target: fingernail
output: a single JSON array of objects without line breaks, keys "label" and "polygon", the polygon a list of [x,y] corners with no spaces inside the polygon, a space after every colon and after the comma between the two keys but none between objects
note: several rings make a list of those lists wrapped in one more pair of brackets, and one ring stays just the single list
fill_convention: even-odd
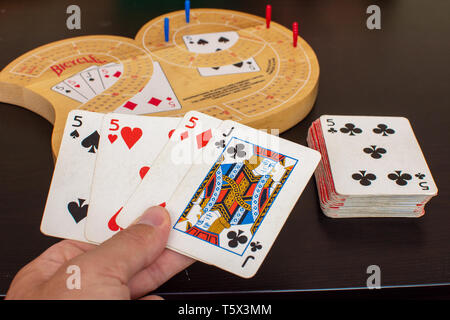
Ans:
[{"label": "fingernail", "polygon": [[163,224],[167,218],[167,210],[159,206],[155,206],[150,208],[146,210],[142,216],[138,220],[137,224],[144,224],[152,226],[157,227]]}]

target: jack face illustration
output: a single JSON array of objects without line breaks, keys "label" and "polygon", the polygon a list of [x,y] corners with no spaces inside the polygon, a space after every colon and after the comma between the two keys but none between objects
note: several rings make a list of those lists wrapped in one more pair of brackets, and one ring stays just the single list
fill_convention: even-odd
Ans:
[{"label": "jack face illustration", "polygon": [[269,211],[274,200],[288,178],[297,161],[291,158],[233,137],[220,157],[212,167],[190,201],[175,225],[175,229],[240,255],[244,253],[263,220]]}]

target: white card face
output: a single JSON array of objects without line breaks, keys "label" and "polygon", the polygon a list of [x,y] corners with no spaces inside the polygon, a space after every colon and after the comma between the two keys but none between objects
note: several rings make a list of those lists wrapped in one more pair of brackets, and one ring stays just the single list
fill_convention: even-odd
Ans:
[{"label": "white card face", "polygon": [[322,115],[320,119],[331,170],[337,194],[346,195],[436,195],[438,191],[408,119],[401,117],[347,116],[336,116]]},{"label": "white card face", "polygon": [[117,214],[146,174],[151,174],[152,163],[169,139],[169,132],[177,126],[181,118],[148,117],[116,114],[107,114],[104,119],[101,134],[105,136],[100,142],[99,151],[96,163],[91,193],[91,199],[86,226],[86,238],[99,244],[109,238],[120,229],[115,222]]},{"label": "white card face", "polygon": [[183,36],[183,39],[188,50],[191,52],[204,54],[205,53],[213,53],[221,50],[225,50],[231,47],[236,43],[239,38],[238,32],[233,31],[226,32],[208,33],[203,34],[187,35]]},{"label": "white card face", "polygon": [[105,90],[105,88],[102,81],[97,67],[93,67],[81,72],[80,75],[84,81],[88,84],[95,93],[97,95],[101,93]]},{"label": "white card face", "polygon": [[66,79],[65,82],[66,83],[75,90],[76,90],[85,97],[89,100],[95,97],[97,95],[94,91],[89,85],[81,76],[79,73],[73,76]]},{"label": "white card face", "polygon": [[215,76],[232,74],[236,74],[256,72],[260,71],[259,67],[254,59],[255,58],[250,58],[250,59],[233,64],[229,65],[214,67],[203,67],[197,68],[201,76]]},{"label": "white card face", "polygon": [[87,242],[84,233],[87,212],[90,201],[90,191],[97,153],[101,125],[104,114],[78,110],[72,110],[68,116],[53,176],[41,225],[41,233],[51,236]]},{"label": "white card face", "polygon": [[105,89],[107,89],[110,87],[122,76],[123,72],[123,65],[121,64],[109,64],[111,65],[99,67],[98,70]]},{"label": "white card face", "polygon": [[181,105],[160,65],[158,62],[153,62],[154,67],[152,76],[150,80],[142,90],[129,100],[127,101],[114,111],[118,113],[133,114],[146,114],[181,109]]},{"label": "white card face", "polygon": [[184,117],[177,127],[175,131],[171,133],[171,138],[152,165],[152,174],[146,176],[125,205],[117,217],[116,222],[121,227],[126,228],[141,215],[149,207],[163,204],[170,198],[178,184],[189,170],[192,165],[193,161],[211,141],[215,130],[223,121],[195,111],[189,111]]},{"label": "white card face", "polygon": [[167,247],[246,278],[252,277],[256,273],[320,160],[320,153],[314,150],[242,125],[232,121],[225,121],[220,128],[214,144],[209,144],[205,152],[209,155],[206,161],[195,163],[179,185],[166,206],[171,215],[173,229],[169,236]]},{"label": "white card face", "polygon": [[84,103],[88,101],[88,98],[84,96],[78,91],[74,89],[69,85],[63,81],[56,85],[51,88],[52,90],[61,94],[71,99],[75,100],[79,102]]}]

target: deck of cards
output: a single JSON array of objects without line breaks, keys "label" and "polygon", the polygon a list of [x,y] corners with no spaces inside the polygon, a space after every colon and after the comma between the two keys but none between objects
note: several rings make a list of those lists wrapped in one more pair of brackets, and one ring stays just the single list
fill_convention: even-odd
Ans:
[{"label": "deck of cards", "polygon": [[134,222],[149,207],[158,205],[166,207],[170,214],[172,226],[167,246],[170,249],[246,278],[251,277],[256,273],[317,166],[321,157],[317,151],[229,120],[223,121],[195,111],[188,112],[183,118],[151,117],[117,113],[103,114],[73,109],[68,116],[41,225],[41,231],[47,235],[99,244]]},{"label": "deck of cards", "polygon": [[335,218],[354,217],[421,217],[424,213],[424,206],[438,191],[434,181],[408,119],[400,117],[352,116],[342,116],[324,115],[310,125],[307,140],[309,146],[322,154],[322,160],[315,173],[321,208],[325,215]]}]

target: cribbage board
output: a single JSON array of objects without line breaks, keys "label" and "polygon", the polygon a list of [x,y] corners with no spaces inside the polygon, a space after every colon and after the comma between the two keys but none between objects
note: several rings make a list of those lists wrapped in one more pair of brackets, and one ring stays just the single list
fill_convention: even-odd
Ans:
[{"label": "cribbage board", "polygon": [[[154,19],[145,24],[137,34],[135,40],[117,36],[99,35],[77,37],[54,42],[37,48],[17,58],[0,72],[0,101],[21,106],[39,114],[54,124],[52,139],[53,152],[57,155],[67,114],[72,108],[100,112],[117,112],[126,101],[137,94],[153,78],[155,62],[159,65],[181,106],[175,110],[166,110],[161,112],[141,113],[153,116],[167,116],[180,117],[190,110],[197,110],[221,119],[231,119],[256,128],[287,130],[303,119],[312,108],[318,91],[319,66],[313,49],[299,36],[297,48],[292,45],[292,31],[274,22],[267,29],[264,18],[236,11],[216,9],[192,9],[189,24],[185,19],[185,11],[177,11]],[[113,63],[123,66],[123,74],[112,86],[84,102],[77,101],[52,90],[55,85],[91,66],[103,66]],[[211,52],[196,52],[188,47],[187,39],[200,35],[227,32],[236,36],[228,48]],[[228,66],[239,65],[250,59],[258,67],[251,72],[216,74],[210,72],[220,68],[228,70]],[[169,41],[165,41],[164,18],[170,18]]]}]

